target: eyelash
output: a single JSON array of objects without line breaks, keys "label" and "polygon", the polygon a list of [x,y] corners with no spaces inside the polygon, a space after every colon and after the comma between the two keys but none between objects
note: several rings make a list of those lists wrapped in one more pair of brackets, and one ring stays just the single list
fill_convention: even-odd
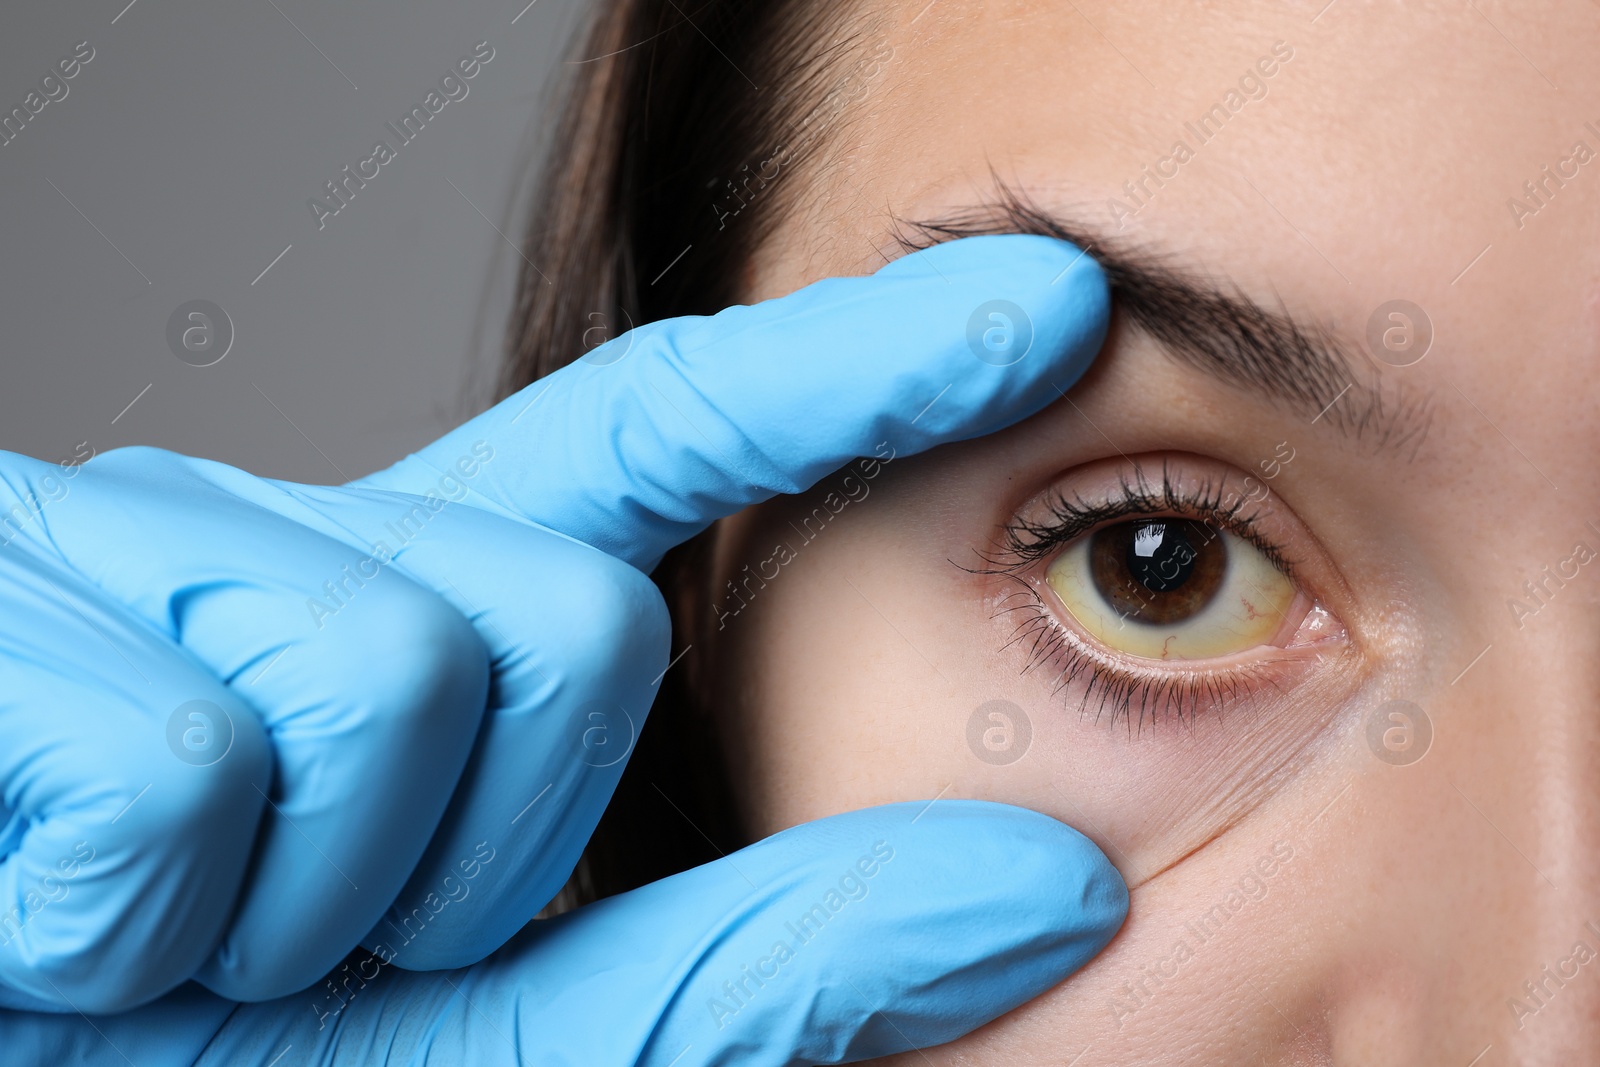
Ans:
[{"label": "eyelash", "polygon": [[[1220,672],[1189,669],[1142,669],[1118,663],[1062,625],[1025,574],[1062,547],[1102,525],[1131,516],[1174,513],[1232,533],[1255,546],[1294,582],[1296,565],[1258,526],[1260,511],[1251,509],[1251,499],[1225,490],[1224,479],[1177,487],[1163,462],[1160,485],[1153,485],[1136,465],[1133,479],[1122,478],[1118,498],[1099,503],[1086,502],[1081,496],[1058,494],[1045,502],[1048,514],[1043,520],[1014,519],[1003,528],[996,549],[980,555],[986,566],[962,570],[1012,581],[1020,588],[1003,599],[996,616],[1020,611],[1025,615],[1004,647],[1028,642],[1030,658],[1021,673],[1059,665],[1057,693],[1084,676],[1087,680],[1078,713],[1085,717],[1096,694],[1095,721],[1099,723],[1109,710],[1111,724],[1124,717],[1131,735],[1137,725],[1141,732],[1148,713],[1154,725],[1170,716],[1193,727],[1199,713],[1214,706],[1220,716],[1228,703],[1259,684],[1281,691],[1266,664],[1247,665]],[[1007,606],[1009,601],[1020,595],[1026,602]]]}]

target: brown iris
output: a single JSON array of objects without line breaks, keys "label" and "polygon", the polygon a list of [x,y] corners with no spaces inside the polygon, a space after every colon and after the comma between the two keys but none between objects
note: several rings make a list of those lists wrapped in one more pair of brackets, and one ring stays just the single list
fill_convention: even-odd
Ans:
[{"label": "brown iris", "polygon": [[1089,550],[1091,577],[1096,589],[1114,611],[1131,621],[1155,625],[1180,623],[1198,614],[1211,601],[1223,584],[1227,568],[1227,555],[1220,532],[1196,521],[1168,518],[1142,518],[1105,527],[1091,535]]}]

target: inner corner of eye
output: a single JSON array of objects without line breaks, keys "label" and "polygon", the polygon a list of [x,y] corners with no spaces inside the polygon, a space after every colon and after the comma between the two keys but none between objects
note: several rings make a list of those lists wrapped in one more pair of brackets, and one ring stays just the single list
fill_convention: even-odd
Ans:
[{"label": "inner corner of eye", "polygon": [[1105,526],[1076,539],[1046,567],[1045,580],[1068,613],[1098,642],[1125,655],[1158,660],[1195,660],[1221,657],[1260,646],[1288,643],[1303,627],[1313,609],[1323,636],[1331,616],[1315,606],[1262,550],[1234,533],[1195,520],[1172,517],[1142,517]]}]

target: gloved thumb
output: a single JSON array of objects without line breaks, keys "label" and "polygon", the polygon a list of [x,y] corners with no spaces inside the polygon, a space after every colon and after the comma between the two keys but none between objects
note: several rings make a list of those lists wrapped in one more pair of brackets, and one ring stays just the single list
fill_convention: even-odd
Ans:
[{"label": "gloved thumb", "polygon": [[381,1048],[396,1062],[522,1063],[674,1067],[713,1064],[765,1067],[846,1062],[949,1042],[1042,993],[1080,968],[1113,937],[1126,915],[1128,892],[1114,868],[1088,839],[1046,815],[990,802],[944,800],[896,804],[839,815],[789,830],[715,862],[540,924],[479,965],[454,972],[401,972],[386,966],[368,982],[345,983],[335,1011],[307,1013],[303,995],[288,1006],[243,1005],[207,1051],[220,1059],[293,1043],[312,1063],[335,1062],[344,1050]]}]

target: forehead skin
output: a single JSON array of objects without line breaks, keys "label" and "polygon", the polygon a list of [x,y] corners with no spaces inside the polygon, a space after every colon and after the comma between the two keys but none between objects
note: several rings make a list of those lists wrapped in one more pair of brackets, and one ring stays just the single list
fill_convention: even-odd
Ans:
[{"label": "forehead skin", "polygon": [[[1600,393],[1595,384],[1600,307],[1600,158],[1557,187],[1540,169],[1560,167],[1580,139],[1600,153],[1600,10],[1585,4],[1213,3],[914,2],[878,7],[892,55],[851,103],[822,164],[796,174],[790,216],[752,265],[748,299],[776,296],[827,275],[869,272],[883,262],[890,214],[923,219],[988,198],[991,169],[1047,207],[1115,228],[1109,201],[1183,139],[1194,152],[1118,232],[1334,330],[1356,349],[1377,306],[1401,298],[1427,309],[1436,341],[1420,364],[1374,371],[1430,396],[1436,408],[1426,448],[1414,458],[1371,454],[1189,377],[1122,332],[1075,396],[1101,437],[1056,407],[1012,432],[902,463],[849,531],[804,561],[828,595],[775,587],[760,618],[728,640],[743,664],[727,684],[740,718],[729,726],[746,800],[761,831],[864,804],[948,792],[1039,806],[1127,854],[1112,859],[1160,872],[1136,885],[1129,922],[1112,946],[1081,975],[962,1043],[906,1058],[909,1063],[1551,1063],[1600,1048],[1600,962],[1534,1000],[1524,990],[1600,931],[1600,656],[1600,570],[1586,570],[1519,625],[1507,602],[1581,540],[1600,545]],[[1414,767],[1378,765],[1343,709],[1293,782],[1240,806],[1228,830],[1198,841],[1144,825],[1100,793],[1064,806],[1042,760],[981,777],[962,764],[969,703],[880,631],[891,614],[910,642],[931,650],[967,644],[972,607],[917,594],[949,580],[920,538],[996,481],[1041,482],[1066,466],[1118,450],[1185,449],[1245,467],[1292,435],[1303,459],[1284,493],[1346,580],[1368,675],[1431,711],[1435,747]],[[1293,847],[1264,898],[1180,964],[1169,963],[1175,942],[1279,841]],[[1294,53],[1206,143],[1186,130],[1281,41]],[[717,545],[728,570],[757,557],[767,519],[759,508],[725,523]],[[1121,1020],[1107,1006],[1143,975],[1155,995]],[[1204,773],[1188,768],[1174,778],[1208,804]],[[1163,775],[1163,760],[1124,746],[1144,774]],[[1121,772],[1110,747],[1096,750],[1109,789]],[[1175,394],[1170,406],[1140,406],[1149,389]],[[869,638],[886,650],[867,658],[850,651]],[[1544,179],[1542,207],[1523,187]],[[900,689],[870,678],[899,671]]]}]

